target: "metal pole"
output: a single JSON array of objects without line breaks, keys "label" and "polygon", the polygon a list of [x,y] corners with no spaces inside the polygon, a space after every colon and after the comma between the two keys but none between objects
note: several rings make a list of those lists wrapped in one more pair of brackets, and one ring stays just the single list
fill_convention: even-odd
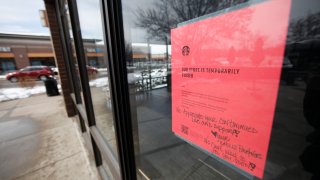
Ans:
[{"label": "metal pole", "polygon": [[167,68],[167,72],[168,74],[169,65],[169,61],[168,48],[168,39],[169,38],[165,37],[166,50],[166,54]]},{"label": "metal pole", "polygon": [[152,81],[151,76],[151,49],[149,39],[147,41],[148,50],[148,54],[149,66],[148,65],[149,73],[149,82],[150,90],[152,90],[152,84],[151,79]]}]

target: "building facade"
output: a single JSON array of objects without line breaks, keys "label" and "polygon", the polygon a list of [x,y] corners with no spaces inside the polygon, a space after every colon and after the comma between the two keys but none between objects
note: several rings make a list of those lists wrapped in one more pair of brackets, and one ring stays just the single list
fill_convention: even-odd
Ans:
[{"label": "building facade", "polygon": [[[208,1],[196,0],[192,1],[122,0],[96,0],[92,1],[78,0],[45,0],[57,65],[61,74],[62,89],[68,115],[76,117],[87,148],[103,179],[294,179],[320,179],[319,154],[319,104],[320,100],[319,25],[320,4],[317,0],[306,3],[299,0],[230,0]],[[96,33],[97,39],[103,39],[102,62],[107,65],[107,73],[92,82],[86,71],[86,49],[84,36],[88,33]],[[165,79],[152,73],[166,71]],[[159,64],[153,58],[165,60],[163,64]]]},{"label": "building facade", "polygon": [[[0,33],[0,73],[2,74],[29,66],[37,65],[54,66],[56,67],[56,64],[50,36],[21,34],[8,34]],[[101,45],[97,44],[102,40],[90,39],[84,39],[85,43],[86,57],[87,64],[95,67],[102,68],[107,66],[101,62],[102,54],[103,51]]]}]

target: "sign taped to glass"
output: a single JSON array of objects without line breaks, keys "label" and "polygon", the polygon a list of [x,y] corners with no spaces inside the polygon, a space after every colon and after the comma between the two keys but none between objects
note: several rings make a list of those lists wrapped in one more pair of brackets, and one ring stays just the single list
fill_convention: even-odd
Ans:
[{"label": "sign taped to glass", "polygon": [[262,2],[230,12],[184,24],[171,30],[172,56],[172,129],[174,133],[186,140],[243,170],[257,177],[262,178],[266,161],[275,108],[285,47],[291,0],[272,0]]}]

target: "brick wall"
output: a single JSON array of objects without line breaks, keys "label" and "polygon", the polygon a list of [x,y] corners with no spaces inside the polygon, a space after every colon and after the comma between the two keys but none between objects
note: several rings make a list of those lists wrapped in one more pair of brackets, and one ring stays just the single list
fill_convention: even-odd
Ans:
[{"label": "brick wall", "polygon": [[61,81],[61,85],[65,104],[66,110],[69,117],[75,115],[76,113],[74,105],[70,95],[71,91],[70,80],[67,71],[64,57],[63,53],[62,44],[63,43],[60,37],[60,30],[58,24],[55,6],[55,1],[53,0],[44,0],[45,6],[47,12],[52,43],[56,59],[56,63],[58,68]]},{"label": "brick wall", "polygon": [[51,46],[49,47],[40,47],[28,46],[27,48],[29,53],[52,53],[53,50]]},{"label": "brick wall", "polygon": [[30,65],[28,56],[26,47],[14,47],[16,48],[12,48],[11,50],[14,55],[14,57],[17,69],[20,69]]}]

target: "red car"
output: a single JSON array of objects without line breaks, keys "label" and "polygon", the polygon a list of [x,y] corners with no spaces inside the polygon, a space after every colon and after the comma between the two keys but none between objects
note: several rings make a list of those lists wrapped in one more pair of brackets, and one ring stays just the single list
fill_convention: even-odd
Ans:
[{"label": "red car", "polygon": [[[86,67],[88,75],[96,75],[98,72],[97,68],[96,68],[92,66],[86,65]],[[78,64],[75,64],[75,67],[77,71],[78,74],[79,72]]]},{"label": "red car", "polygon": [[27,67],[26,67],[17,71],[9,73],[6,75],[6,79],[13,83],[18,82],[20,78],[21,79],[25,78],[29,78],[37,80],[45,80],[50,76],[54,76],[54,72],[49,67],[45,66],[29,66]]},{"label": "red car", "polygon": [[87,66],[87,71],[89,75],[92,74],[97,74],[98,72],[97,68],[87,65],[86,68]]}]

